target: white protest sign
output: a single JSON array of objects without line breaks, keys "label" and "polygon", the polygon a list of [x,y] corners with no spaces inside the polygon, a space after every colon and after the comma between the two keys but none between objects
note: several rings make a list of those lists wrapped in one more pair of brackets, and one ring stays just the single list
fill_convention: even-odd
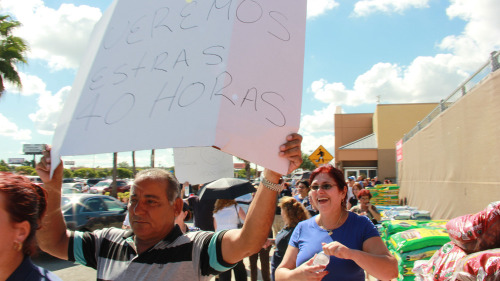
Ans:
[{"label": "white protest sign", "polygon": [[306,12],[306,0],[297,0],[291,4],[289,0],[212,0],[208,1],[152,0],[116,0],[95,28],[85,55],[62,113],[54,136],[52,154],[54,164],[63,155],[79,155],[175,147],[215,146],[228,153],[282,173],[287,172],[288,162],[278,157],[279,146],[285,142],[288,134],[298,131],[300,119]]},{"label": "white protest sign", "polygon": [[191,184],[202,184],[225,177],[234,177],[233,157],[228,154],[211,147],[191,147],[187,148],[174,148],[175,176],[182,183],[187,181]]}]

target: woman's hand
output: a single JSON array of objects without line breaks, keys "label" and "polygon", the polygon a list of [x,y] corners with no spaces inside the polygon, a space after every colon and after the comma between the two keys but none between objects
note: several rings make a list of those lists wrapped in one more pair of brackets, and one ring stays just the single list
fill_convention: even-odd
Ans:
[{"label": "woman's hand", "polygon": [[316,254],[314,257],[309,260],[293,270],[294,272],[294,280],[320,280],[329,273],[327,272],[329,271],[323,270],[327,267],[324,265],[313,265],[313,262],[316,256]]},{"label": "woman's hand", "polygon": [[333,256],[344,259],[351,259],[350,257],[351,249],[336,241],[327,244],[322,242],[322,246],[324,253],[330,256]]}]

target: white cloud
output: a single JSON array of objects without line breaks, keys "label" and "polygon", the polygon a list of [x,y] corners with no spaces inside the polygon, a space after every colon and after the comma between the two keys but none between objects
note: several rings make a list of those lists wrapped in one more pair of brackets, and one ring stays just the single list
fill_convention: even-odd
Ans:
[{"label": "white cloud", "polygon": [[413,8],[427,8],[430,6],[428,4],[429,0],[363,0],[359,1],[355,4],[353,14],[356,16],[366,16],[370,14],[374,13],[378,11],[385,13],[402,13],[406,10]]},{"label": "white cloud", "polygon": [[50,93],[46,89],[46,85],[43,80],[36,76],[31,75],[20,72],[19,73],[22,85],[22,89],[20,90],[13,85],[7,82],[6,85],[6,92],[19,93],[24,96],[29,96],[37,94],[45,94]]},{"label": "white cloud", "polygon": [[2,0],[2,9],[6,12],[10,13],[24,25],[16,30],[16,35],[21,37],[29,43],[30,50],[29,57],[39,59],[46,60],[51,68],[55,70],[78,67],[80,60],[83,55],[92,30],[95,24],[100,18],[103,15],[99,9],[83,5],[77,6],[70,4],[63,4],[56,10],[46,7],[42,0]]},{"label": "white cloud", "polygon": [[0,135],[15,139],[16,140],[24,141],[32,139],[31,138],[31,131],[27,129],[20,129],[15,123],[10,121],[7,117],[0,113]]},{"label": "white cloud", "polygon": [[[453,0],[446,12],[450,18],[458,17],[468,22],[461,35],[445,37],[437,46],[451,53],[416,57],[409,66],[405,66],[389,63],[377,63],[369,70],[359,76],[355,81],[352,89],[348,89],[343,83],[331,82],[321,79],[313,82],[310,87],[316,98],[322,102],[353,106],[374,103],[379,95],[382,103],[398,103],[437,102],[446,97],[483,64],[487,61],[490,52],[500,48],[500,16],[500,2],[495,0],[484,0],[479,6],[475,1],[467,0]],[[383,3],[387,4],[392,2],[386,1],[369,1],[374,6],[379,6]],[[425,4],[419,2],[397,1],[402,3]]]},{"label": "white cloud", "polygon": [[316,17],[326,13],[326,12],[335,8],[339,5],[335,0],[308,0],[307,3],[307,17],[308,19]]},{"label": "white cloud", "polygon": [[452,62],[454,58],[452,55],[438,55],[434,57],[417,57],[408,68],[404,68],[395,64],[385,63],[379,63],[375,65],[368,71],[358,77],[355,82],[352,90],[348,89],[341,83],[328,83],[323,79],[313,82],[310,89],[315,93],[315,98],[325,103],[331,103],[354,106],[365,104],[374,104],[380,97],[381,103],[406,103],[429,102],[437,102],[451,93],[468,75],[456,67]]},{"label": "white cloud", "polygon": [[476,1],[456,0],[452,0],[450,5],[447,10],[447,14],[451,19],[455,18],[459,18],[468,22],[462,34],[458,36],[449,36],[443,39],[439,46],[444,49],[452,51],[456,56],[455,60],[457,64],[462,65],[470,70],[477,67],[478,61],[484,61],[486,56],[491,52],[500,48],[500,16],[500,2],[496,0],[482,0],[480,6]]},{"label": "white cloud", "polygon": [[332,103],[325,108],[320,110],[314,110],[312,115],[306,115],[302,116],[301,125],[301,129],[306,133],[331,132],[333,131],[334,127],[334,117],[336,105]]},{"label": "white cloud", "polygon": [[34,123],[38,133],[45,135],[52,135],[57,125],[58,120],[66,98],[71,89],[72,88],[68,86],[63,88],[54,95],[47,93],[41,94],[38,100],[38,104],[40,108],[37,112],[30,114],[29,113],[29,117]]}]

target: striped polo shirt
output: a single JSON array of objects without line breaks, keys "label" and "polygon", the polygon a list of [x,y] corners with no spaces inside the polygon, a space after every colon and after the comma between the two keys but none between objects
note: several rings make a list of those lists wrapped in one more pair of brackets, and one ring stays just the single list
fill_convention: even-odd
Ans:
[{"label": "striped polo shirt", "polygon": [[182,233],[177,224],[172,231],[161,241],[148,250],[138,255],[135,250],[132,231],[113,228],[107,228],[90,232],[71,231],[68,252],[68,260],[97,269],[97,280],[205,280],[209,280],[212,275],[216,275],[233,267],[235,265],[224,262],[221,249],[222,238],[226,231],[215,232],[202,231]]}]

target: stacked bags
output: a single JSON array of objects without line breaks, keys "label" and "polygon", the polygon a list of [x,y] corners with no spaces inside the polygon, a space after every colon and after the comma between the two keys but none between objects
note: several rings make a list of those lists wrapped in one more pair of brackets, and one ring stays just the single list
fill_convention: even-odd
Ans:
[{"label": "stacked bags", "polygon": [[394,184],[380,184],[373,187],[368,187],[365,189],[369,190],[372,196],[371,201],[372,204],[378,206],[396,205],[399,204],[399,186]]},{"label": "stacked bags", "polygon": [[413,270],[415,274],[415,280],[428,280],[451,281],[459,280],[463,281],[474,280],[487,281],[500,280],[500,201],[489,204],[485,210],[475,214],[458,217],[449,221],[446,225],[451,242],[445,245],[432,256],[430,260],[426,261],[419,261],[415,263]]},{"label": "stacked bags", "polygon": [[383,216],[383,220],[431,220],[430,212],[425,210],[419,210],[415,207],[405,206],[379,206],[375,206],[382,211]]},{"label": "stacked bags", "polygon": [[392,220],[390,221],[383,221],[379,230],[382,238],[388,247],[391,253],[397,260],[400,274],[398,280],[414,280],[415,276],[412,271],[415,261],[429,259],[444,244],[450,241],[445,226],[448,221],[442,220],[428,220],[424,221],[416,220]]},{"label": "stacked bags", "polygon": [[445,244],[450,241],[450,239],[445,229],[423,228],[415,228],[391,235],[389,242],[389,249],[394,256],[398,261],[399,272],[400,274],[398,280],[412,280],[416,277],[412,270],[414,266],[415,261],[424,259],[428,259],[439,249]]}]

